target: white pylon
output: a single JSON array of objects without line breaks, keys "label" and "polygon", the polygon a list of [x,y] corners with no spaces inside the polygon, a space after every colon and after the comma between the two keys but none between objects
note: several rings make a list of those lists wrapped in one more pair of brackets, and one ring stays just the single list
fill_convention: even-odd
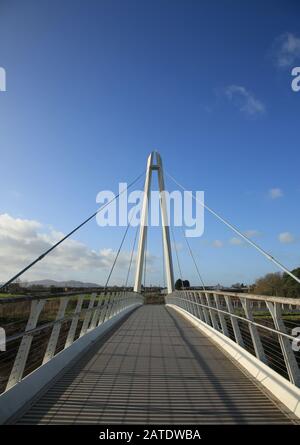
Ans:
[{"label": "white pylon", "polygon": [[[141,216],[141,221],[138,246],[137,262],[134,289],[135,292],[140,292],[141,290],[143,268],[144,262],[145,248],[147,235],[148,215],[148,204],[150,196],[152,173],[155,169],[158,173],[158,181],[160,196],[160,204],[162,220],[163,244],[165,273],[168,293],[174,292],[174,280],[172,259],[171,250],[169,230],[169,225],[166,202],[162,161],[158,152],[154,151],[148,157],[143,200]],[[156,162],[154,164],[154,157]]]}]

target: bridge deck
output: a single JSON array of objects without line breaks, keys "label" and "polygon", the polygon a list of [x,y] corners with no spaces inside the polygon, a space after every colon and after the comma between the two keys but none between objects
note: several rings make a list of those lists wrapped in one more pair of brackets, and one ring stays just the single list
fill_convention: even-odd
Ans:
[{"label": "bridge deck", "polygon": [[290,423],[291,419],[287,413],[264,392],[262,388],[243,372],[207,338],[203,335],[182,316],[172,309],[161,306],[142,306],[130,315],[109,337],[106,341],[99,341],[71,368],[66,371],[31,407],[18,421],[19,424],[78,424],[147,423],[196,423],[200,424],[253,423]]}]

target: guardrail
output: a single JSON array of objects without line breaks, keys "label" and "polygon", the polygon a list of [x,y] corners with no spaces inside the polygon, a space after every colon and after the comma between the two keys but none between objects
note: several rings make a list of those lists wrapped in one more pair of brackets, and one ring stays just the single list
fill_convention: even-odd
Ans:
[{"label": "guardrail", "polygon": [[176,291],[165,297],[166,303],[180,307],[214,330],[233,340],[238,345],[252,354],[259,360],[300,388],[300,337],[296,338],[300,331],[300,299],[281,298],[239,293],[208,291]]},{"label": "guardrail", "polygon": [[15,385],[34,370],[48,362],[61,351],[69,347],[77,340],[127,309],[131,306],[143,303],[143,298],[139,293],[123,292],[78,293],[32,297],[27,296],[19,298],[0,299],[0,326],[6,331],[6,352],[0,352],[0,393],[9,389]]}]

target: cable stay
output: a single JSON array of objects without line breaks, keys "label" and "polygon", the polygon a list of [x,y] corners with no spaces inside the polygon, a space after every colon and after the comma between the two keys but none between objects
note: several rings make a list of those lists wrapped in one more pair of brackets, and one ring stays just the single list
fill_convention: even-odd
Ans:
[{"label": "cable stay", "polygon": [[[182,233],[188,248],[189,253],[192,259],[194,265],[203,290],[205,291],[205,285],[201,274],[194,255],[189,242],[188,241],[184,233],[183,227],[181,227]],[[171,229],[171,232],[174,246],[175,254],[179,271],[181,281],[182,281],[183,284],[183,276],[181,266],[180,264],[178,251],[175,238],[173,227],[170,225]]]},{"label": "cable stay", "polygon": [[123,245],[129,229],[130,223],[130,221],[127,226],[123,236],[119,247],[115,257],[111,268],[106,281],[104,288],[104,290],[106,290],[108,286],[108,284],[114,269],[118,258],[121,251],[121,249]]},{"label": "cable stay", "polygon": [[293,278],[296,282],[300,283],[300,279],[291,272],[282,264],[275,258],[253,241],[244,234],[237,228],[227,220],[224,218],[203,202],[196,198],[193,193],[189,191],[182,185],[171,175],[166,171],[166,175],[179,187],[186,192],[197,202],[204,208],[243,239],[250,245],[254,248],[283,271]]},{"label": "cable stay", "polygon": [[[131,227],[131,222],[133,218],[134,214],[132,214],[131,218],[128,223],[127,225],[119,247],[115,257],[111,268],[106,281],[104,288],[104,290],[106,290],[108,286],[109,282],[116,264],[123,245],[129,230],[130,225]],[[138,230],[136,230],[133,246],[131,252],[130,260],[126,278],[125,284],[123,287],[124,292],[127,286],[131,267],[133,259],[134,251],[135,246],[137,237]]]},{"label": "cable stay", "polygon": [[128,285],[128,284],[130,273],[131,268],[133,260],[134,251],[136,243],[138,231],[138,228],[136,228],[134,240],[131,252],[130,260],[128,269],[126,278],[124,287],[124,291],[125,291]]},{"label": "cable stay", "polygon": [[172,237],[175,253],[177,264],[178,269],[179,273],[179,276],[182,282],[183,282],[183,278],[181,266],[180,264],[178,252],[175,238],[174,233],[174,231],[172,225],[170,224],[171,231]]},{"label": "cable stay", "polygon": [[[188,248],[189,253],[191,257],[197,273],[199,279],[202,286],[203,290],[205,290],[205,285],[201,274],[190,245],[184,231],[183,227],[181,225],[181,229],[183,237],[184,238]],[[181,266],[180,264],[178,251],[173,228],[171,224],[170,223],[171,233],[172,237],[175,251],[176,258],[180,276],[181,281],[183,282],[183,276]]]},{"label": "cable stay", "polygon": [[161,232],[162,253],[162,271],[163,285],[163,289],[167,288],[166,287],[166,283],[165,268],[165,262],[164,247],[163,242],[164,244],[163,235]]},{"label": "cable stay", "polygon": [[200,273],[197,263],[189,242],[184,232],[183,227],[181,227],[183,234],[183,236],[185,240],[188,247],[189,252],[193,262],[199,279],[203,288],[204,291],[205,289],[205,285],[201,274]]},{"label": "cable stay", "polygon": [[4,289],[4,288],[10,284],[22,275],[37,263],[43,259],[51,252],[55,249],[73,234],[86,224],[102,211],[109,205],[117,199],[124,193],[130,189],[133,185],[137,183],[142,176],[144,175],[145,171],[143,171],[140,175],[135,178],[128,186],[101,207],[95,212],[76,227],[52,246],[33,261],[11,278],[6,282],[0,286],[0,290]]},{"label": "cable stay", "polygon": [[147,261],[147,239],[146,237],[145,243],[144,260],[144,294],[146,291],[146,271],[147,263],[146,265]]}]

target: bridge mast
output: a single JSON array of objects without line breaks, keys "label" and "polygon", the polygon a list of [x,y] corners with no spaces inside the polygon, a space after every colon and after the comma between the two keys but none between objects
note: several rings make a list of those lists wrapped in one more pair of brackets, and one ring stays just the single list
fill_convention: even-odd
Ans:
[{"label": "bridge mast", "polygon": [[[166,202],[164,181],[162,161],[159,153],[155,151],[150,154],[148,158],[146,175],[144,189],[144,193],[141,216],[141,221],[138,246],[138,250],[136,272],[134,288],[135,293],[141,291],[142,276],[144,261],[145,247],[147,235],[148,215],[148,206],[150,195],[152,173],[155,169],[158,173],[158,180],[160,196],[160,204],[162,220],[163,243],[165,275],[166,277],[168,294],[174,291],[174,278],[169,230],[169,226]],[[154,157],[156,162],[154,164]]]}]

